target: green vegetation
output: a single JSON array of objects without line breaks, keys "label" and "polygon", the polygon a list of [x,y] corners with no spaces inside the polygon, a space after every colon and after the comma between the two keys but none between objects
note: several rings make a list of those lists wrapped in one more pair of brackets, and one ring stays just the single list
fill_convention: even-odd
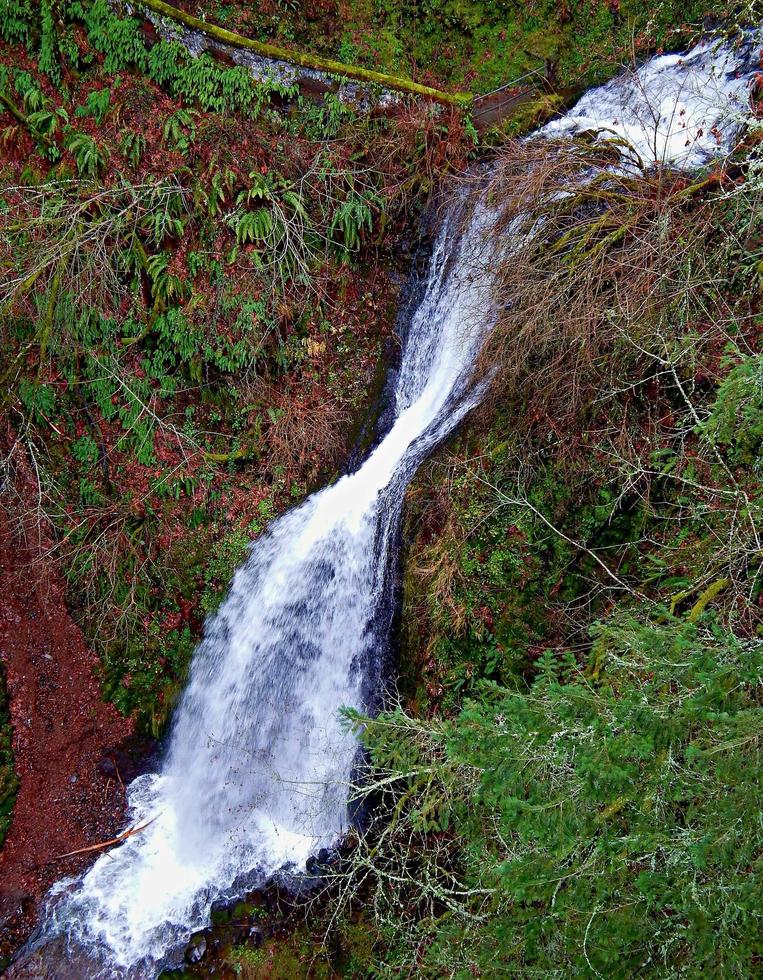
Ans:
[{"label": "green vegetation", "polygon": [[291,980],[309,975],[321,980],[328,980],[333,973],[325,957],[315,954],[312,937],[309,933],[296,931],[284,940],[275,940],[256,948],[246,947],[235,947],[228,956],[235,976],[245,980]]},{"label": "green vegetation", "polygon": [[205,13],[210,21],[259,39],[305,49],[373,69],[411,78],[428,85],[486,92],[528,73],[550,74],[553,83],[564,88],[586,86],[610,74],[622,63],[660,47],[681,48],[694,33],[708,12],[720,17],[727,8],[716,5],[711,11],[705,2],[667,0],[649,4],[640,0],[597,0],[587,3],[534,0],[530,3],[511,0],[352,0],[289,2],[272,0],[254,5],[233,0],[226,2],[193,4],[191,13]]},{"label": "green vegetation", "polygon": [[591,653],[584,659],[568,651],[547,650],[535,664],[533,682],[516,690],[483,680],[456,719],[424,724],[397,713],[373,722],[365,732],[380,779],[398,780],[403,806],[381,833],[405,844],[404,859],[394,861],[385,848],[372,864],[379,883],[375,905],[389,942],[381,975],[410,967],[411,945],[422,952],[416,975],[441,976],[445,970],[492,975],[676,975],[684,964],[705,975],[750,977],[761,951],[756,928],[761,846],[758,814],[761,719],[759,704],[763,644],[741,641],[712,622],[702,627],[672,620],[662,625],[615,617],[592,631]]},{"label": "green vegetation", "polygon": [[374,976],[755,976],[761,953],[758,923],[763,851],[759,814],[763,660],[760,446],[760,291],[759,124],[754,122],[747,144],[728,165],[737,183],[718,172],[693,178],[662,173],[578,184],[579,167],[600,168],[599,150],[580,144],[550,158],[544,146],[516,146],[504,154],[489,192],[505,211],[499,226],[525,220],[535,231],[498,271],[497,293],[505,313],[485,361],[499,371],[492,400],[469,431],[425,467],[410,496],[401,703],[378,719],[349,718],[369,750],[369,764],[357,796],[373,806],[374,818],[338,878],[335,910],[370,906],[377,929]]},{"label": "green vegetation", "polygon": [[[147,38],[140,19],[117,15],[105,0],[56,3],[54,16],[39,19],[27,4],[6,2],[0,28],[7,45],[0,68],[2,106],[1,260],[6,271],[1,289],[3,408],[11,423],[3,454],[17,518],[26,528],[49,522],[55,530],[51,556],[60,559],[69,584],[71,605],[101,657],[104,695],[158,733],[178,692],[205,613],[215,608],[250,538],[262,532],[270,519],[332,473],[345,455],[353,421],[367,406],[367,389],[394,317],[399,244],[435,174],[462,165],[472,140],[458,111],[402,103],[390,114],[371,118],[328,95],[322,104],[307,103],[279,85],[256,85],[244,70],[189,55],[181,44]],[[297,112],[283,110],[283,98],[292,99]]]},{"label": "green vegetation", "polygon": [[417,84],[406,79],[305,53],[281,48],[248,38],[202,20],[160,0],[141,0],[144,7],[163,17],[169,18],[197,31],[201,31],[215,40],[252,51],[264,57],[276,60],[284,60],[291,64],[322,72],[330,76],[337,75],[374,86],[435,99],[440,102],[467,105],[471,102],[469,95],[460,93],[451,94]]}]

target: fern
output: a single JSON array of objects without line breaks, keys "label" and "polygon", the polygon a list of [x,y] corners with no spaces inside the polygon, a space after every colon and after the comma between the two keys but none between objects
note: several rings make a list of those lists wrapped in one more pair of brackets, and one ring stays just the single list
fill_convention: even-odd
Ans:
[{"label": "fern", "polygon": [[[68,123],[68,115],[65,109],[56,106],[45,96],[37,82],[25,71],[15,71],[13,78],[13,87],[17,95],[21,97],[26,116],[25,125],[38,144],[38,151],[53,162],[60,157],[60,152],[53,141],[62,121]],[[9,91],[11,78],[8,70],[3,65],[0,69],[0,90],[11,105],[14,101],[14,95]],[[16,138],[17,126],[5,129],[4,140]]]},{"label": "fern", "polygon": [[231,68],[221,66],[206,53],[195,59],[180,42],[160,40],[148,49],[142,36],[140,21],[134,17],[119,17],[110,8],[107,0],[96,0],[89,4],[74,2],[69,5],[69,14],[84,23],[90,47],[104,56],[104,72],[112,74],[133,67],[164,88],[175,98],[208,111],[224,113],[237,111],[255,117],[269,101],[270,93],[279,89],[277,85],[255,84],[247,70],[238,66]]},{"label": "fern", "polygon": [[[173,97],[207,111],[223,113],[240,112],[254,118],[269,104],[271,93],[287,94],[287,89],[273,82],[255,83],[245,67],[223,67],[206,54],[194,58],[179,41],[160,40],[149,48],[143,37],[140,20],[134,16],[119,16],[111,9],[108,0],[70,0],[61,6],[60,15],[84,25],[90,50],[103,56],[103,72],[112,75],[132,68],[163,87]],[[58,34],[52,0],[43,0],[38,11],[33,9],[31,0],[0,0],[0,37],[9,42],[30,41],[35,31],[39,31],[40,45],[38,64],[55,82],[60,83],[62,59],[76,63],[82,58],[69,30]]]},{"label": "fern", "polygon": [[49,104],[39,85],[33,77],[27,71],[18,71],[15,76],[14,83],[15,90],[22,99],[25,110],[29,113],[37,111]]},{"label": "fern", "polygon": [[195,139],[196,131],[194,116],[199,115],[194,111],[181,108],[168,117],[163,128],[163,139],[171,148],[185,155]]},{"label": "fern", "polygon": [[342,244],[341,251],[346,255],[359,249],[362,241],[362,234],[364,230],[371,231],[373,226],[373,214],[366,195],[362,194],[352,193],[335,211],[329,224],[328,232],[330,237],[334,238],[341,233]]},{"label": "fern", "polygon": [[59,46],[56,25],[50,0],[42,0],[40,7],[40,49],[38,57],[38,67],[52,79],[57,85],[61,80],[61,72],[59,54]]},{"label": "fern", "polygon": [[[178,363],[189,363],[198,355],[203,343],[203,331],[190,322],[181,310],[173,308],[158,317],[155,327],[155,334],[157,338],[157,349],[155,353],[166,352],[162,358],[165,365],[174,365]],[[152,373],[156,376],[155,372],[157,361],[153,360]]]},{"label": "fern", "polygon": [[142,73],[146,73],[148,66],[148,59],[146,46],[140,30],[140,22],[133,17],[121,18],[116,16],[106,0],[95,0],[91,3],[71,3],[69,9],[70,15],[83,22],[88,35],[88,42],[91,48],[104,56],[103,69],[106,74],[114,74],[130,67],[135,67]]},{"label": "fern", "polygon": [[89,435],[85,434],[72,443],[71,450],[72,456],[85,467],[90,467],[98,460],[99,454],[98,446],[93,438]]},{"label": "fern", "polygon": [[155,189],[156,199],[154,205],[148,211],[141,225],[142,229],[147,235],[150,243],[157,245],[161,245],[167,237],[180,238],[183,233],[187,216],[185,199],[182,191],[179,187],[169,190],[166,186],[160,184]]},{"label": "fern", "polygon": [[102,493],[94,483],[86,477],[81,477],[79,485],[79,492],[82,503],[86,506],[97,506],[103,503],[104,498]]},{"label": "fern", "polygon": [[220,212],[222,204],[228,199],[232,192],[235,185],[236,175],[227,167],[224,171],[217,171],[212,177],[209,190],[206,194],[206,198],[207,210],[210,217],[216,217]]},{"label": "fern", "polygon": [[54,138],[61,122],[68,123],[69,118],[66,110],[61,107],[56,108],[52,107],[45,107],[30,114],[27,118],[28,123],[39,133],[51,141]]},{"label": "fern", "polygon": [[22,379],[19,385],[19,395],[24,406],[35,422],[50,424],[50,420],[54,417],[57,407],[57,399],[55,390],[51,385],[37,383],[28,379]]},{"label": "fern", "polygon": [[11,44],[22,42],[28,43],[30,39],[31,26],[33,22],[33,14],[31,0],[0,0],[0,38]]},{"label": "fern", "polygon": [[241,67],[223,68],[206,54],[194,59],[181,43],[173,41],[157,43],[148,54],[147,74],[155,81],[167,89],[173,97],[187,103],[199,105],[203,110],[221,113],[239,111],[252,116],[258,115],[262,106],[269,96],[269,89],[257,88],[247,71]]},{"label": "fern", "polygon": [[109,89],[104,88],[90,93],[87,98],[85,104],[75,109],[75,116],[80,117],[86,117],[90,116],[94,118],[97,125],[101,125],[111,106],[111,93]]},{"label": "fern", "polygon": [[84,177],[92,178],[99,174],[105,167],[109,158],[108,149],[100,148],[93,138],[86,134],[72,131],[64,140],[64,145],[74,158],[78,174]]},{"label": "fern", "polygon": [[178,276],[167,272],[171,255],[167,252],[162,252],[147,258],[146,269],[151,281],[151,292],[154,299],[159,301],[165,305],[185,298],[189,294],[190,284],[184,283]]},{"label": "fern", "polygon": [[269,238],[274,229],[274,221],[272,212],[266,208],[260,208],[254,211],[245,211],[236,217],[234,226],[237,241],[241,244],[261,242]]},{"label": "fern", "polygon": [[329,92],[324,96],[321,106],[310,106],[306,113],[304,124],[307,131],[313,138],[324,140],[333,138],[337,135],[344,124],[355,117],[356,111],[352,106],[344,102],[334,93]]},{"label": "fern", "polygon": [[273,179],[270,173],[263,175],[259,171],[254,171],[249,174],[249,178],[253,181],[249,188],[239,193],[237,199],[237,203],[244,203],[248,204],[255,200],[274,200],[274,194]]},{"label": "fern", "polygon": [[120,148],[127,161],[135,167],[138,166],[145,152],[146,146],[146,142],[145,137],[141,134],[128,129],[122,136],[120,143]]}]

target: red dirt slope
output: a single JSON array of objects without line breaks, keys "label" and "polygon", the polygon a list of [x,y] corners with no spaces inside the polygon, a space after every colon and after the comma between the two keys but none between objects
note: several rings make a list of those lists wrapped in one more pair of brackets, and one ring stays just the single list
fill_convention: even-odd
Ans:
[{"label": "red dirt slope", "polygon": [[13,747],[20,786],[12,823],[0,856],[0,957],[9,955],[24,940],[35,923],[38,900],[57,879],[80,870],[94,858],[92,854],[56,861],[59,855],[111,838],[119,830],[125,795],[120,779],[101,774],[98,766],[131,732],[131,723],[101,701],[94,671],[96,660],[67,611],[62,586],[53,570],[32,564],[30,552],[13,539],[7,519],[0,508],[0,655],[5,667],[14,733]]}]

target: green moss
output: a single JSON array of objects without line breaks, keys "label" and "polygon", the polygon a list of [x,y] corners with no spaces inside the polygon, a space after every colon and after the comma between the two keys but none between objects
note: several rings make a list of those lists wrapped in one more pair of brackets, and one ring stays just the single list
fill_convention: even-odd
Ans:
[{"label": "green moss", "polygon": [[[527,72],[552,70],[553,82],[563,88],[590,84],[610,76],[621,63],[630,61],[635,48],[637,56],[661,46],[674,48],[683,46],[701,24],[708,6],[700,1],[665,0],[656,4],[638,0],[622,0],[618,3],[561,3],[545,0],[529,4],[514,0],[427,0],[414,4],[401,0],[377,0],[349,5],[348,20],[317,16],[306,18],[301,7],[282,4],[277,21],[253,14],[249,5],[242,2],[232,3],[229,23],[252,24],[266,35],[288,35],[290,42],[304,44],[354,61],[369,68],[432,80],[434,84],[465,87],[476,93],[486,92]],[[733,7],[731,3],[723,3],[714,10],[720,17]],[[214,15],[214,6],[199,2],[196,9]]]},{"label": "green moss", "polygon": [[223,43],[253,51],[263,57],[279,60],[332,75],[336,75],[388,89],[426,97],[445,103],[467,106],[471,103],[471,96],[466,93],[448,93],[398,77],[302,52],[287,49],[253,40],[226,29],[214,26],[160,0],[139,0],[143,6],[163,16],[206,34],[210,37]]},{"label": "green moss", "polygon": [[710,442],[723,446],[733,464],[754,468],[760,473],[761,449],[763,445],[763,355],[744,357],[736,363],[737,358],[731,355],[728,373],[719,387],[717,397],[709,417],[702,427],[703,436]]},{"label": "green moss", "polygon": [[257,529],[253,527],[251,535],[242,530],[235,530],[219,539],[213,547],[203,572],[203,578],[205,587],[200,600],[200,606],[205,615],[210,615],[216,611],[223,599],[235,571],[245,559],[249,545]]},{"label": "green moss", "polygon": [[284,939],[267,940],[262,946],[254,948],[244,946],[234,947],[228,955],[228,961],[236,976],[244,980],[304,980],[309,977],[313,980],[329,980],[335,975],[327,958],[316,943],[316,938],[306,930],[297,929]]},{"label": "green moss", "polygon": [[484,137],[484,141],[489,144],[500,144],[506,139],[515,139],[525,135],[548,120],[563,108],[564,102],[563,98],[558,95],[539,94],[517,104],[500,124],[490,129]]}]

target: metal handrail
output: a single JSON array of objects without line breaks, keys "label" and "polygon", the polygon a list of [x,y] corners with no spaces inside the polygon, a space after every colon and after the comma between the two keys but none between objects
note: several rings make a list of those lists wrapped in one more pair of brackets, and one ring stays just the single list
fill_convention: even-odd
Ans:
[{"label": "metal handrail", "polygon": [[488,98],[506,89],[514,86],[523,80],[539,73],[537,69],[532,69],[515,79],[506,83],[487,93],[481,94],[474,97],[474,102],[476,103]]}]

